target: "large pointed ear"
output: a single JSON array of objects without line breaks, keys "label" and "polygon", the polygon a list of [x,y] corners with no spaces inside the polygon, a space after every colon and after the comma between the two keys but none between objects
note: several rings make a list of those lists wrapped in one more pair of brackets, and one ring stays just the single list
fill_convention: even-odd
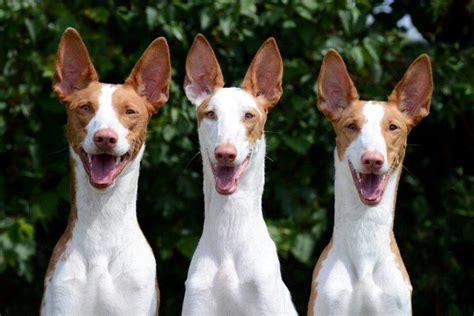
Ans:
[{"label": "large pointed ear", "polygon": [[267,109],[271,108],[276,105],[283,93],[282,87],[283,67],[283,62],[275,39],[273,37],[267,39],[262,45],[257,52],[248,69],[242,84],[242,88],[246,90],[256,98],[263,99]]},{"label": "large pointed ear", "polygon": [[156,113],[161,106],[168,100],[169,92],[169,87],[171,76],[170,54],[168,45],[166,39],[162,37],[159,37],[152,42],[145,51],[135,65],[131,73],[124,83],[132,86],[138,94],[147,100],[149,104],[149,113]]},{"label": "large pointed ear", "polygon": [[74,92],[85,88],[93,81],[98,81],[98,76],[92,63],[88,52],[83,42],[79,33],[73,28],[69,27],[64,32],[61,38],[56,57],[55,66],[55,73],[53,81],[53,89],[61,101],[63,101]]},{"label": "large pointed ear", "polygon": [[195,106],[199,106],[203,101],[217,89],[224,86],[224,79],[219,64],[212,48],[207,40],[202,34],[197,34],[187,55],[186,64],[186,75],[184,85],[185,92],[187,97]]},{"label": "large pointed ear", "polygon": [[317,85],[318,97],[317,105],[319,110],[330,120],[334,122],[339,119],[341,114],[351,103],[359,98],[357,91],[349,75],[345,64],[341,56],[333,49],[329,49],[324,58],[322,64]]},{"label": "large pointed ear", "polygon": [[397,85],[389,97],[389,101],[397,103],[400,110],[405,114],[409,121],[409,125],[414,126],[424,117],[429,114],[431,100],[433,89],[433,82],[430,58],[427,54],[421,55],[411,64],[401,80]]}]

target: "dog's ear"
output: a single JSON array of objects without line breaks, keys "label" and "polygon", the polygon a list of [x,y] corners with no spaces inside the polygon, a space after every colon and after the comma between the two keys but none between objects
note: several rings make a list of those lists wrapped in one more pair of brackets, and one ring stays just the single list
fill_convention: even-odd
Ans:
[{"label": "dog's ear", "polygon": [[186,58],[186,75],[184,83],[184,89],[187,97],[195,106],[199,106],[203,101],[217,89],[224,86],[224,80],[221,69],[213,50],[209,43],[202,34],[198,34],[195,38]]},{"label": "dog's ear", "polygon": [[86,88],[92,81],[98,81],[98,75],[92,63],[86,47],[83,42],[79,33],[73,28],[69,27],[64,32],[61,38],[56,56],[55,67],[55,73],[53,81],[53,89],[54,91],[61,101],[63,101],[74,92]]},{"label": "dog's ear", "polygon": [[430,107],[433,88],[433,82],[430,58],[427,54],[421,55],[411,64],[401,80],[397,85],[389,97],[389,101],[395,102],[408,119],[408,123],[410,127],[414,126],[423,118],[429,114]]},{"label": "dog's ear", "polygon": [[159,37],[154,40],[148,47],[137,62],[128,78],[126,79],[125,84],[132,86],[138,94],[148,101],[148,109],[151,114],[156,113],[163,104],[167,102],[169,94],[169,88],[171,76],[171,68],[169,47],[165,38]]},{"label": "dog's ear", "polygon": [[322,64],[317,85],[318,97],[317,104],[318,108],[327,118],[333,122],[335,122],[339,119],[341,114],[351,103],[359,98],[357,91],[349,75],[345,64],[341,56],[333,49],[329,49],[324,58]]},{"label": "dog's ear", "polygon": [[267,39],[258,50],[248,69],[242,84],[242,88],[246,90],[255,97],[264,101],[266,109],[274,107],[279,100],[283,93],[282,85],[283,69],[283,62],[275,39],[273,37]]}]

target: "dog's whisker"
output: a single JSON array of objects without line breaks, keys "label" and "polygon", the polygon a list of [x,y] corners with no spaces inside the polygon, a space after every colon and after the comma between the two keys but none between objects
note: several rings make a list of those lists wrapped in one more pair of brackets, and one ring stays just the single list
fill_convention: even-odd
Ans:
[{"label": "dog's whisker", "polygon": [[53,155],[55,155],[63,152],[67,150],[68,150],[69,146],[66,146],[60,149],[58,149],[58,150],[48,154],[48,156]]},{"label": "dog's whisker", "polygon": [[199,150],[190,160],[187,164],[185,168],[186,169],[188,168],[190,164],[194,161],[195,158],[201,154],[201,153]]},{"label": "dog's whisker", "polygon": [[271,161],[272,162],[274,162],[274,160],[267,155],[265,155],[265,158]]},{"label": "dog's whisker", "polygon": [[282,132],[278,131],[274,131],[264,130],[265,133],[278,134],[282,134]]},{"label": "dog's whisker", "polygon": [[404,170],[410,174],[414,174],[403,164],[402,165],[403,170]]}]

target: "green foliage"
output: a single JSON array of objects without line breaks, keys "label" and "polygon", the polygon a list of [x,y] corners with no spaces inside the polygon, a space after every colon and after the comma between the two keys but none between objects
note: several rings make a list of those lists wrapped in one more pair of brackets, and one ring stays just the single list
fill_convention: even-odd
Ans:
[{"label": "green foliage", "polygon": [[[324,52],[332,46],[342,54],[362,97],[385,99],[411,61],[423,51],[432,57],[435,85],[431,114],[411,133],[398,196],[395,231],[413,286],[413,309],[415,314],[466,315],[474,310],[472,298],[473,269],[474,177],[472,162],[474,155],[473,107],[474,101],[474,5],[460,1],[395,1],[389,14],[373,9],[383,1],[277,1],[131,1],[71,1],[67,4],[55,1],[0,0],[0,150],[3,168],[0,184],[0,310],[1,315],[34,314],[39,309],[44,275],[53,247],[65,228],[69,209],[68,150],[64,130],[66,120],[65,111],[51,92],[55,53],[60,36],[67,26],[73,26],[81,32],[102,81],[115,83],[122,82],[148,44],[157,36],[165,36],[170,44],[173,72],[170,100],[150,122],[146,152],[142,165],[138,200],[139,220],[158,260],[158,274],[162,296],[161,315],[179,315],[189,261],[202,230],[203,208],[201,162],[199,157],[194,108],[185,98],[182,89],[185,56],[194,36],[199,32],[204,33],[215,49],[228,86],[239,84],[257,48],[269,36],[276,37],[285,62],[284,97],[269,115],[266,130],[268,149],[267,173],[264,197],[264,212],[270,232],[278,245],[283,274],[300,313],[305,314],[310,289],[312,268],[331,234],[333,207],[333,159],[334,135],[330,125],[316,109],[314,86]],[[395,23],[408,13],[426,41],[414,42]]]}]

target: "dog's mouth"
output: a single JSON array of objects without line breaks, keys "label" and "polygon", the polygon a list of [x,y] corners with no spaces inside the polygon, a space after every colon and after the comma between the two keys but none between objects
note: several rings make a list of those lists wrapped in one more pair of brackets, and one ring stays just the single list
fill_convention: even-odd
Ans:
[{"label": "dog's mouth", "polygon": [[89,176],[89,180],[92,186],[99,189],[104,189],[112,185],[117,177],[118,177],[130,159],[130,152],[120,156],[105,153],[97,154],[88,154],[81,147],[80,155],[84,168]]},{"label": "dog's mouth", "polygon": [[224,165],[214,165],[211,161],[211,167],[214,175],[215,181],[215,185],[216,191],[220,194],[225,195],[229,195],[235,192],[237,188],[240,177],[243,175],[248,165],[250,160],[251,155],[250,153],[240,165],[234,165],[230,166]]},{"label": "dog's mouth", "polygon": [[388,182],[389,177],[391,173],[391,169],[385,173],[381,174],[371,173],[361,173],[356,171],[353,166],[351,162],[349,162],[349,166],[352,174],[353,180],[358,192],[360,198],[363,203],[367,205],[375,205],[379,203],[382,198]]}]

